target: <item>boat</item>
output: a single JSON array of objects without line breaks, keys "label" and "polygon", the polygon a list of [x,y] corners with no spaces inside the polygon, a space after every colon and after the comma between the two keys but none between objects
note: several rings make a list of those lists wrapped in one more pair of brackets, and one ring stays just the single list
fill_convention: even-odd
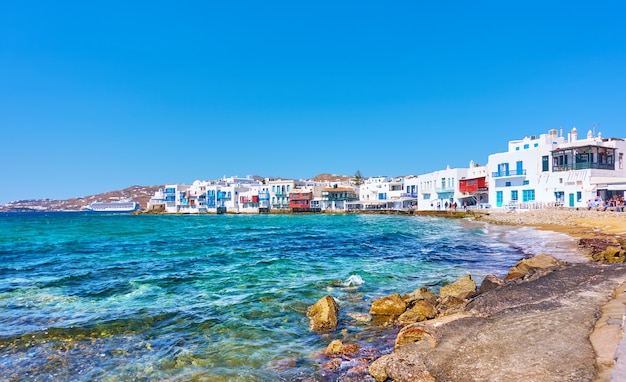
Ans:
[{"label": "boat", "polygon": [[115,213],[128,213],[136,211],[139,207],[139,203],[135,201],[131,200],[121,200],[123,201],[102,202],[98,201],[92,203],[85,207],[85,210],[94,212]]}]

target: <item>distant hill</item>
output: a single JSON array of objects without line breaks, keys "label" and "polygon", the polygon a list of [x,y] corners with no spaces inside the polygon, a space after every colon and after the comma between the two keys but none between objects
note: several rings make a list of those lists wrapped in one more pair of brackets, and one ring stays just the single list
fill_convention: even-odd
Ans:
[{"label": "distant hill", "polygon": [[351,176],[339,175],[333,174],[323,173],[316,175],[313,179],[314,181],[318,181],[322,182],[324,181],[337,182],[345,182],[349,181],[354,178]]},{"label": "distant hill", "polygon": [[0,211],[20,211],[24,210],[45,211],[79,211],[94,201],[102,201],[106,202],[124,199],[132,199],[140,204],[140,208],[145,209],[149,200],[158,189],[163,189],[164,185],[148,186],[143,186],[135,185],[124,189],[101,193],[94,195],[63,200],[42,199],[14,201],[4,205],[0,205]]}]

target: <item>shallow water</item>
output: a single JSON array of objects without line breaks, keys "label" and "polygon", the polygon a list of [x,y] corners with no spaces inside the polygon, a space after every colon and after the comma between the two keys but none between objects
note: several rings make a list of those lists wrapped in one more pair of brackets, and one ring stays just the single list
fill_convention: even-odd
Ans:
[{"label": "shallow water", "polygon": [[[469,273],[478,284],[489,273],[503,276],[514,263],[526,255],[540,253],[576,253],[567,237],[527,229],[484,225],[461,220],[405,216],[369,215],[248,215],[144,216],[57,214],[0,214],[0,375],[7,380],[193,380],[256,381],[334,379],[322,371],[316,353],[335,338],[347,338],[378,348],[389,346],[383,335],[387,330],[353,320],[354,313],[367,313],[372,300],[393,293],[407,293],[425,285],[436,292],[441,286]],[[309,330],[306,308],[328,293],[335,298],[341,307],[340,328],[329,335],[316,335]]]}]

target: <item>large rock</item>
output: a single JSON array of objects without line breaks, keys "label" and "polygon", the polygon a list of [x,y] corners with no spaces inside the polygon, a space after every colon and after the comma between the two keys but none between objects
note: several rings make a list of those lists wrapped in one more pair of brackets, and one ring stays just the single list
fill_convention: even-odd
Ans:
[{"label": "large rock", "polygon": [[512,280],[523,276],[535,270],[540,269],[544,269],[554,267],[563,263],[551,255],[544,254],[540,254],[530,258],[519,261],[515,266],[511,268],[507,276],[506,275],[505,281]]},{"label": "large rock", "polygon": [[327,295],[320,299],[313,305],[308,308],[307,312],[307,316],[310,320],[310,326],[313,331],[318,332],[326,332],[335,329],[338,323],[338,318],[339,308],[333,297]]},{"label": "large rock", "polygon": [[402,328],[396,338],[394,348],[398,348],[403,346],[407,344],[425,340],[433,347],[436,345],[436,341],[435,336],[424,327],[414,324]]},{"label": "large rock", "polygon": [[454,314],[460,312],[464,310],[468,300],[453,296],[446,296],[446,297],[439,299],[437,306],[438,311],[440,316],[444,316]]},{"label": "large rock", "polygon": [[465,298],[472,297],[476,292],[476,286],[475,281],[471,279],[471,275],[467,275],[457,280],[451,284],[445,286],[440,289],[440,298],[444,298],[450,296],[462,299],[467,299]]},{"label": "large rock", "polygon": [[375,300],[372,304],[370,310],[370,314],[376,315],[393,316],[398,316],[405,312],[407,308],[407,304],[399,294],[394,294]]},{"label": "large rock", "polygon": [[427,300],[434,303],[437,297],[435,293],[424,287],[421,287],[410,293],[402,297],[409,307],[414,305],[418,301],[423,300]]},{"label": "large rock", "polygon": [[626,258],[626,251],[620,246],[607,246],[606,249],[601,252],[592,255],[593,260],[601,262],[614,263],[623,263]]},{"label": "large rock", "polygon": [[480,286],[479,291],[480,294],[485,293],[492,290],[504,285],[505,283],[503,279],[497,277],[497,276],[490,274],[485,277],[482,282]]},{"label": "large rock", "polygon": [[405,326],[413,323],[435,318],[438,312],[436,307],[430,301],[426,300],[420,300],[416,302],[414,306],[403,313],[398,319],[399,324]]},{"label": "large rock", "polygon": [[[431,375],[422,361],[411,360],[411,362],[406,365],[407,370],[398,370],[400,363],[394,361],[393,368],[388,368],[387,362],[390,361],[391,356],[385,355],[376,360],[369,366],[368,370],[371,376],[378,382],[384,382],[388,380],[401,381],[424,382],[435,382],[435,378]],[[409,377],[407,380],[406,376],[407,374]]]}]

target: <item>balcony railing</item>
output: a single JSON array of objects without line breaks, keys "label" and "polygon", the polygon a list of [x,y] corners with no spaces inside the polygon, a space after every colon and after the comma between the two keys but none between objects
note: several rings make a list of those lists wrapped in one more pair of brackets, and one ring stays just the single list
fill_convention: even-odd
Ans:
[{"label": "balcony railing", "polygon": [[526,176],[527,169],[524,169],[519,171],[515,170],[503,171],[493,172],[492,175],[493,178],[508,177]]},{"label": "balcony railing", "polygon": [[556,165],[553,167],[553,171],[566,171],[575,170],[592,169],[611,170],[615,170],[615,164],[613,163],[608,164],[604,163],[580,162],[582,163],[578,163],[563,165]]},{"label": "balcony railing", "polygon": [[455,188],[453,187],[437,187],[435,190],[436,193],[445,193],[454,192],[455,190]]}]

